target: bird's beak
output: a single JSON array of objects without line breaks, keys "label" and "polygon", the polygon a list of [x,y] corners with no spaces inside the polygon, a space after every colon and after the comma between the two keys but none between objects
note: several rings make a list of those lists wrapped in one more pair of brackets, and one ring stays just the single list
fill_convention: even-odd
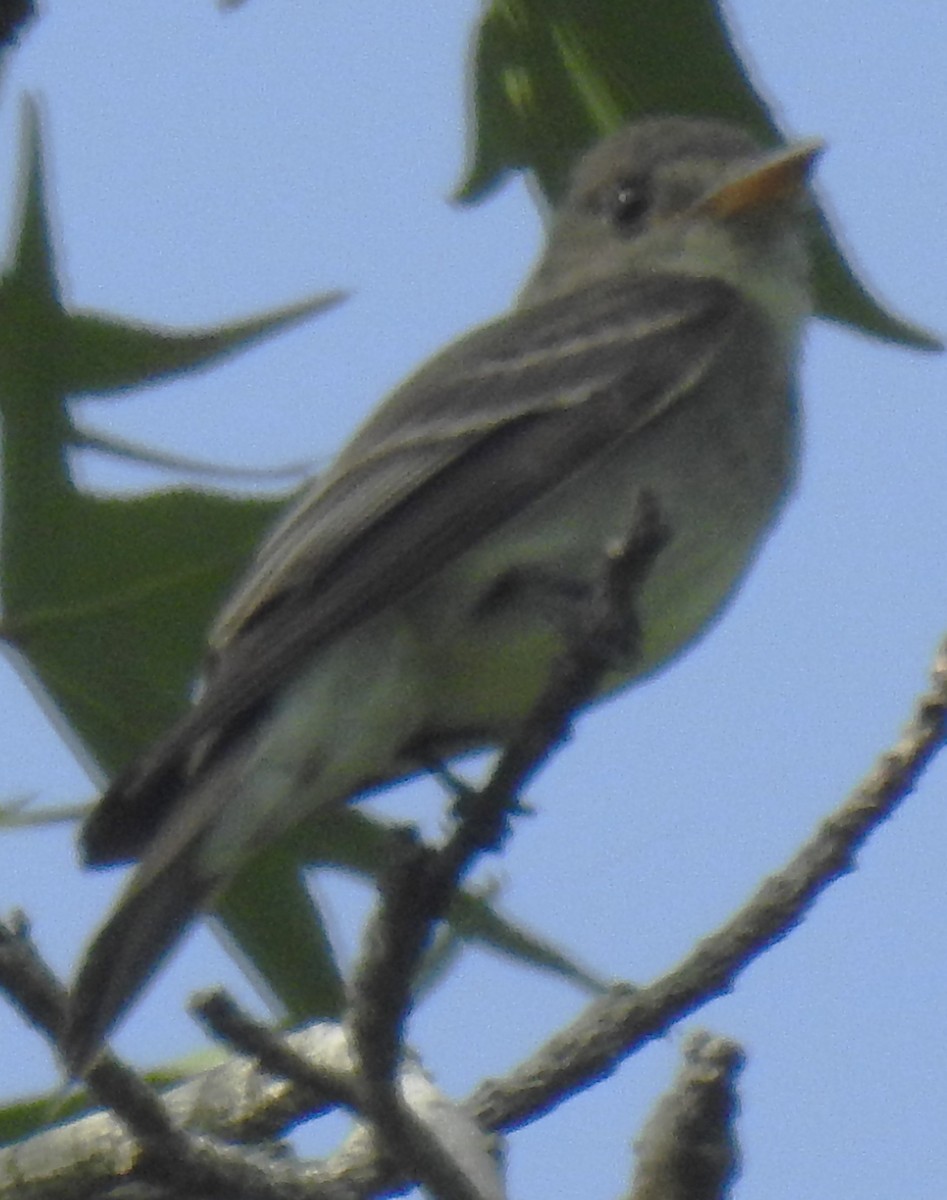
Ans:
[{"label": "bird's beak", "polygon": [[722,219],[766,209],[801,192],[807,182],[814,164],[824,149],[824,143],[816,138],[792,144],[786,148],[768,155],[742,174],[725,182],[700,200],[696,210]]}]

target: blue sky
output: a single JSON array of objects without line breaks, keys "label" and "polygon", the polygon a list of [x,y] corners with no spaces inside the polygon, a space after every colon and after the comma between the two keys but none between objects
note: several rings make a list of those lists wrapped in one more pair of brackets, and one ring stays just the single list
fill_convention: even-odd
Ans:
[{"label": "blue sky", "polygon": [[[0,179],[14,177],[18,99],[25,89],[42,94],[65,291],[72,303],[169,325],[212,324],[337,286],[354,291],[346,306],[202,377],[81,409],[88,423],[171,450],[236,463],[324,462],[369,407],[429,352],[509,304],[539,245],[540,225],[523,183],[514,181],[480,207],[461,210],[445,201],[461,175],[465,141],[464,60],[477,5],[362,5],[265,4],[257,0],[224,17],[209,3],[50,4],[9,65],[0,108]],[[710,636],[670,671],[582,720],[575,740],[530,789],[537,811],[488,870],[503,882],[506,909],[556,938],[604,975],[645,980],[675,961],[785,859],[897,734],[947,621],[946,358],[889,347],[823,324],[808,337],[803,372],[807,446],[799,492],[736,604]],[[740,1124],[747,1164],[738,1197],[940,1196],[947,1169],[942,1011],[947,985],[947,898],[944,887],[947,767],[941,762],[809,919],[694,1022],[743,1041],[749,1052]],[[895,309],[947,333],[946,9],[936,0],[915,0],[909,11],[877,2],[789,5],[732,4],[730,11],[759,83],[790,133],[826,138],[819,188],[863,272]],[[576,993],[483,956],[470,956],[448,986],[415,1017],[410,1035],[447,1091],[458,1094],[516,1062],[582,1004]],[[629,1138],[676,1064],[677,1032],[625,1065],[617,1076],[513,1139],[512,1194],[615,1195],[627,1166]],[[119,876],[78,874],[67,830],[0,838],[0,906],[26,908],[40,946],[64,973],[114,895]],[[0,665],[0,726],[6,731],[0,792],[54,803],[92,796],[93,788],[15,674]],[[252,996],[207,931],[198,932],[120,1033],[117,1048],[144,1064],[191,1050],[200,1037],[179,1009],[190,990],[221,980]],[[0,1006],[4,1095],[49,1087],[59,1079],[47,1049]],[[367,896],[350,881],[320,879],[345,946],[352,948]],[[168,484],[83,455],[75,464],[86,486],[111,489]],[[437,797],[412,790],[383,803],[384,811],[436,820]]]}]

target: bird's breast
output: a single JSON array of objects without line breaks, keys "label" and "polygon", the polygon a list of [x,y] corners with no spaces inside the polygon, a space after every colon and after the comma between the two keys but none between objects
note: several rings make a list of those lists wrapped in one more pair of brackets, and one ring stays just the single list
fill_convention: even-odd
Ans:
[{"label": "bird's breast", "polygon": [[528,713],[580,622],[578,608],[604,562],[606,549],[629,533],[637,498],[644,488],[655,497],[671,538],[658,556],[636,600],[635,616],[641,629],[641,655],[606,681],[605,692],[657,669],[684,648],[710,624],[737,587],[779,511],[793,480],[797,451],[796,411],[784,379],[743,374],[756,387],[731,389],[727,372],[706,379],[696,393],[649,426],[621,438],[455,561],[413,597],[409,605],[429,667],[431,719],[445,729],[483,729],[485,737],[506,732]]}]

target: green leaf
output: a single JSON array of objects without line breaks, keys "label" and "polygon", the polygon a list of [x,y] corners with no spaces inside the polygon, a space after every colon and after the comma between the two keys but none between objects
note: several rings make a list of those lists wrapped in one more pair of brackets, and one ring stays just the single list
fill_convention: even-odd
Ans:
[{"label": "green leaf", "polygon": [[1,635],[29,664],[30,673],[94,760],[110,774],[123,765],[182,710],[203,647],[203,633],[236,571],[271,520],[277,505],[270,501],[238,501],[228,497],[182,490],[126,499],[101,499],[65,489],[58,495],[55,514],[49,518],[50,498],[11,467],[4,474],[3,584],[4,616]]},{"label": "green leaf", "polygon": [[[605,986],[602,981],[543,937],[499,913],[487,895],[466,889],[454,899],[448,917],[453,934],[467,944],[476,944],[493,952],[554,975],[588,990],[599,991]],[[392,835],[392,826],[351,807],[317,821],[309,821],[294,831],[293,842],[300,862],[315,866],[341,867],[354,874],[373,880],[386,868]]]},{"label": "green leaf", "polygon": [[607,988],[607,982],[589,970],[569,954],[543,936],[521,924],[501,915],[487,897],[464,892],[456,897],[451,907],[449,918],[452,931],[468,945],[475,944],[508,959],[555,976],[584,990],[601,995]]},{"label": "green leaf", "polygon": [[338,1017],[344,1008],[345,990],[328,931],[305,883],[305,863],[298,851],[296,835],[291,834],[246,865],[216,905],[216,913],[234,946],[279,1001],[292,1024],[308,1019]]},{"label": "green leaf", "polygon": [[6,1146],[42,1132],[55,1124],[80,1116],[90,1105],[82,1096],[67,1093],[62,1089],[50,1093],[22,1098],[0,1106],[0,1146]]},{"label": "green leaf", "polygon": [[[51,715],[107,775],[122,766],[181,712],[202,651],[203,633],[236,573],[283,501],[242,498],[180,488],[135,498],[99,498],[76,490],[66,464],[69,450],[87,439],[72,424],[68,403],[79,395],[121,392],[206,366],[327,307],[335,297],[318,297],[246,320],[196,332],[160,330],[97,315],[71,313],[62,303],[49,230],[37,117],[31,105],[25,117],[25,172],[15,253],[0,286],[0,406],[3,418],[2,527],[0,531],[0,581],[4,613],[0,634]],[[221,904],[221,917],[295,1016],[338,1011],[342,989],[322,923],[297,872],[276,854],[251,865]],[[274,920],[291,941],[291,960],[282,955],[283,943],[267,935]],[[260,894],[266,896],[262,926],[252,920]]]},{"label": "green leaf", "polygon": [[305,319],[336,306],[344,297],[344,293],[333,290],[261,315],[204,330],[188,331],[165,329],[124,321],[120,322],[92,313],[73,313],[65,327],[61,355],[63,373],[72,396],[93,394],[99,397],[167,380],[183,373],[205,368],[274,334],[288,329]]},{"label": "green leaf", "polygon": [[33,796],[15,798],[0,801],[0,829],[48,828],[53,825],[76,822],[90,809],[88,804],[47,805],[37,806]]},{"label": "green leaf", "polygon": [[[68,1088],[62,1087],[46,1093],[20,1098],[0,1106],[0,1146],[6,1146],[44,1132],[50,1128],[102,1110],[101,1102],[85,1088]],[[218,1046],[212,1047],[152,1070],[140,1072],[143,1080],[157,1090],[185,1083],[201,1072],[208,1072],[232,1058],[230,1051]],[[64,1151],[64,1160],[69,1155]]]},{"label": "green leaf", "polygon": [[[772,112],[754,86],[735,49],[718,6],[713,0],[665,0],[661,3],[632,3],[622,0],[493,0],[480,25],[474,60],[475,137],[472,156],[457,195],[462,202],[479,200],[511,170],[529,170],[547,200],[555,204],[564,191],[572,162],[591,143],[633,117],[661,113],[713,115],[731,119],[755,132],[766,145],[782,140]],[[939,338],[896,315],[874,298],[846,260],[824,214],[820,215],[815,234],[815,288],[818,314],[873,336],[921,349],[941,349]]]},{"label": "green leaf", "polygon": [[203,633],[229,584],[283,501],[236,497],[181,488],[134,498],[103,498],[80,493],[68,470],[68,452],[86,440],[73,426],[68,403],[78,396],[125,390],[205,366],[325,308],[334,297],[320,297],[239,322],[191,333],[152,329],[115,319],[69,312],[61,297],[46,206],[38,121],[34,107],[27,106],[24,124],[24,175],[15,250],[0,284],[0,412],[3,422],[2,526],[0,530],[0,589],[4,613],[0,636],[15,653],[14,661],[54,717],[64,721],[86,755],[109,773],[126,762],[182,709],[201,653]]}]

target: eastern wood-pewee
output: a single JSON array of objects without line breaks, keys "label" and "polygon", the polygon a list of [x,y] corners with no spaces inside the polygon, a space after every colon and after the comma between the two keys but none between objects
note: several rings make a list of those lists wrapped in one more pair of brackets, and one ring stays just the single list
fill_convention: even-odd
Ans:
[{"label": "eastern wood-pewee", "polygon": [[580,161],[540,262],[511,313],[459,339],[418,371],[374,412],[326,473],[313,482],[264,542],[213,629],[201,693],[188,714],[113,783],[83,829],[84,857],[97,865],[141,858],[117,906],[91,945],[73,991],[64,1055],[72,1071],[82,1071],[115,1021],[193,918],[251,855],[291,824],[460,749],[502,743],[528,714],[565,647],[567,624],[553,611],[597,576],[606,547],[624,534],[642,488],[653,493],[672,535],[635,601],[642,649],[633,667],[606,680],[605,692],[655,669],[696,638],[731,596],[776,517],[794,478],[798,436],[793,380],[799,338],[810,308],[803,216],[805,184],[819,145],[809,142],[766,153],[739,128],[715,120],[660,118],[639,121],[601,142]]}]

